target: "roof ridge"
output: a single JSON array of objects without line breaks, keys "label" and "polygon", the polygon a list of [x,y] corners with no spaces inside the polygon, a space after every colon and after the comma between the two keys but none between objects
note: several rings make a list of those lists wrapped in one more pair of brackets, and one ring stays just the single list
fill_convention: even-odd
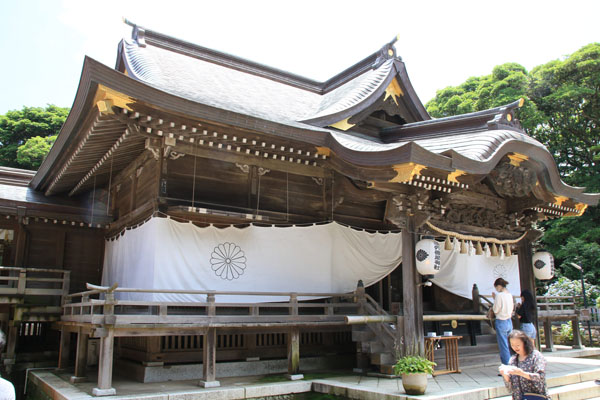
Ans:
[{"label": "roof ridge", "polygon": [[370,70],[379,67],[382,59],[401,58],[396,56],[393,46],[395,40],[385,44],[382,48],[328,79],[321,82],[296,74],[240,57],[227,53],[202,46],[155,31],[144,28],[125,19],[124,22],[133,27],[132,37],[140,47],[144,47],[148,44],[219,65],[272,80],[319,94],[324,94],[331,91]]}]

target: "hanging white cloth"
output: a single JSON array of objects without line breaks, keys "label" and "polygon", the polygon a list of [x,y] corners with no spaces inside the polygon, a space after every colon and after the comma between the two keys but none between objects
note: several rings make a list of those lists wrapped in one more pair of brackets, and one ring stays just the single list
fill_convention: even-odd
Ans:
[{"label": "hanging white cloth", "polygon": [[442,245],[440,270],[431,281],[440,287],[450,292],[465,298],[472,299],[472,284],[477,284],[480,295],[490,295],[495,290],[493,284],[496,279],[501,277],[509,282],[507,289],[515,296],[520,296],[520,286],[518,258],[515,254],[508,257],[491,257],[484,255],[474,255],[462,254],[452,251],[444,250]]},{"label": "hanging white cloth", "polygon": [[[203,290],[227,291],[264,292],[342,293],[353,291],[360,279],[367,286],[379,281],[400,264],[402,254],[401,233],[371,233],[360,231],[334,223],[304,227],[263,227],[251,226],[244,228],[229,227],[221,229],[212,226],[201,228],[189,223],[181,223],[165,218],[153,218],[136,229],[128,230],[115,241],[107,241],[102,282],[106,287],[118,282],[119,287],[153,289]],[[203,301],[204,296],[184,294],[137,294],[117,293],[120,299],[164,301]],[[287,300],[287,297],[256,296],[225,296],[217,296],[217,302],[263,302]]]}]

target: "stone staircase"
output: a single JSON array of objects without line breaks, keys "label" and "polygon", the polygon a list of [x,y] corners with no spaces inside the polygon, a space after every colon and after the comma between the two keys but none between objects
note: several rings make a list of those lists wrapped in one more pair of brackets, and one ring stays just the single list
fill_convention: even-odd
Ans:
[{"label": "stone staircase", "polygon": [[[597,371],[586,374],[575,374],[562,377],[547,378],[548,392],[552,400],[569,400],[592,399],[600,399],[600,384],[595,382],[599,375]],[[500,400],[512,400],[512,396],[508,395],[499,397],[491,397],[491,399]]]}]

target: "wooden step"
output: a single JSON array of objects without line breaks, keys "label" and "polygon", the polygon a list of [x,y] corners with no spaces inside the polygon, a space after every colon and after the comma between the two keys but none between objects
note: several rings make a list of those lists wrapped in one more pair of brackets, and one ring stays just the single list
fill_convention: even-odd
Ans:
[{"label": "wooden step", "polygon": [[393,366],[393,364],[381,364],[380,366],[379,364],[379,372],[385,375],[394,375]]},{"label": "wooden step", "polygon": [[394,364],[396,360],[395,356],[391,353],[385,352],[381,353],[373,353],[370,355],[370,359],[371,363],[375,365],[390,364]]},{"label": "wooden step", "polygon": [[352,341],[357,342],[367,342],[371,341],[375,339],[375,335],[372,331],[368,330],[354,330],[353,328],[352,333]]},{"label": "wooden step", "polygon": [[372,353],[391,352],[392,349],[388,349],[383,343],[376,341],[371,341],[367,343],[367,348],[370,353]]}]

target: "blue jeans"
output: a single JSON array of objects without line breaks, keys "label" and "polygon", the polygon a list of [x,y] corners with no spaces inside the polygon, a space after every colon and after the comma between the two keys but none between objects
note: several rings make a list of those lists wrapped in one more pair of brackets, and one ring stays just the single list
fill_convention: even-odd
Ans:
[{"label": "blue jeans", "polygon": [[503,320],[495,319],[495,325],[496,335],[500,353],[501,362],[506,365],[509,363],[510,357],[510,353],[508,339],[508,334],[513,330],[512,319]]},{"label": "blue jeans", "polygon": [[521,327],[520,328],[523,332],[527,334],[528,337],[535,340],[536,336],[536,329],[534,324],[532,323],[521,323]]}]

